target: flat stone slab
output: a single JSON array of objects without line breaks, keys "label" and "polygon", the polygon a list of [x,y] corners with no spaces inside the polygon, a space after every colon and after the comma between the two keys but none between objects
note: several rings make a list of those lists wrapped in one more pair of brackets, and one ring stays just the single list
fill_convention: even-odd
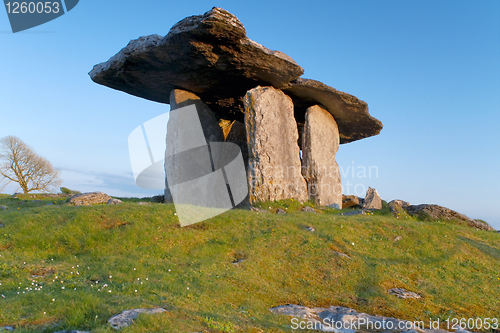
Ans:
[{"label": "flat stone slab", "polygon": [[[291,329],[298,330],[312,329],[327,332],[346,333],[387,332],[398,333],[402,332],[411,333],[446,333],[449,331],[438,329],[427,329],[423,327],[419,327],[412,322],[389,317],[377,316],[361,313],[347,307],[333,306],[326,308],[310,308],[298,305],[289,304],[276,307],[270,309],[270,311],[277,314],[297,317],[291,320]],[[457,333],[471,333],[461,329]]]},{"label": "flat stone slab", "polygon": [[173,26],[165,37],[157,35],[144,36],[132,41],[117,54],[104,63],[96,65],[89,74],[94,82],[143,98],[162,103],[169,103],[170,90],[182,89],[195,93],[220,117],[224,119],[243,121],[243,109],[242,98],[248,90],[258,85],[270,85],[279,88],[302,75],[304,71],[294,60],[282,52],[270,50],[248,38],[243,24],[232,14],[220,8],[215,7],[204,14],[185,18]]},{"label": "flat stone slab", "polygon": [[370,115],[367,103],[350,94],[339,91],[321,82],[314,80],[299,78],[281,89],[292,97],[295,107],[295,116],[298,123],[305,123],[305,114],[308,107],[318,104],[326,108],[332,115],[337,123],[340,135],[340,143],[343,144],[379,134],[383,127],[382,122]]},{"label": "flat stone slab", "polygon": [[151,309],[139,309],[127,310],[117,315],[111,317],[108,321],[112,328],[119,330],[132,324],[133,322],[141,313],[154,314],[166,312],[167,310],[160,308],[153,308]]},{"label": "flat stone slab", "polygon": [[402,299],[420,299],[421,297],[421,295],[411,291],[401,288],[393,288],[386,291],[390,294]]},{"label": "flat stone slab", "polygon": [[113,198],[106,194],[102,192],[93,192],[89,193],[84,193],[75,195],[70,198],[69,203],[79,206],[99,204],[104,204],[108,203],[109,200],[113,199]]}]

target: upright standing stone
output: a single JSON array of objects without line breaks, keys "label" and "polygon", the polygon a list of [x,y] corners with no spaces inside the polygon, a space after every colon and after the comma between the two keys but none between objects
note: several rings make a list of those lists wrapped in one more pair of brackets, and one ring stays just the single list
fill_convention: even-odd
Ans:
[{"label": "upright standing stone", "polygon": [[249,158],[247,174],[249,184],[250,202],[272,200],[272,201],[292,198],[301,201],[307,200],[307,185],[301,174],[301,168],[299,147],[297,143],[298,135],[297,125],[295,120],[292,100],[281,91],[271,87],[258,87],[248,91],[244,98],[245,118]]},{"label": "upright standing stone", "polygon": [[307,109],[305,117],[305,123],[302,138],[302,152],[303,166],[302,173],[308,185],[308,191],[309,199],[314,200],[316,205],[325,206],[331,206],[337,208],[342,208],[342,189],[340,171],[335,157],[339,147],[340,141],[338,126],[334,118],[330,113],[320,106],[314,105]]},{"label": "upright standing stone", "polygon": [[[171,90],[170,98],[171,110],[175,110],[190,105],[195,105],[205,140],[207,144],[211,142],[224,142],[224,135],[222,130],[218,123],[217,117],[214,114],[204,102],[196,95],[190,92],[177,89]],[[172,119],[167,125],[166,151],[167,155],[173,155],[180,152],[179,130],[186,130],[186,128],[178,129],[179,123]],[[172,202],[172,195],[167,180],[165,180],[165,203]],[[166,168],[165,171],[172,179],[177,179],[178,170],[170,168]],[[192,167],[196,167],[194,164]],[[189,124],[184,125],[189,126]]]},{"label": "upright standing stone", "polygon": [[366,193],[363,205],[364,210],[365,209],[373,209],[378,210],[382,209],[382,201],[376,189],[369,187]]}]

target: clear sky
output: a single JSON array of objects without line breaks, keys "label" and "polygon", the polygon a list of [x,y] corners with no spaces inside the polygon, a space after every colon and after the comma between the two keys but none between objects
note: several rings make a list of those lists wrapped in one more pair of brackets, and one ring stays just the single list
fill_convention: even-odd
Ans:
[{"label": "clear sky", "polygon": [[[114,196],[142,196],[161,193],[141,189],[134,184],[127,145],[128,136],[132,130],[147,120],[169,111],[169,106],[145,100],[93,83],[87,74],[95,64],[106,61],[133,39],[150,34],[166,35],[172,25],[187,16],[201,14],[217,5],[236,15],[245,26],[249,37],[269,48],[285,52],[306,70],[303,77],[319,80],[337,89],[354,95],[368,103],[372,115],[383,122],[384,128],[380,135],[341,146],[337,157],[342,173],[345,193],[363,196],[368,186],[375,187],[384,200],[403,199],[413,204],[433,203],[445,206],[475,218],[484,219],[500,230],[500,208],[498,201],[500,176],[500,1],[339,1],[181,1],[82,0],[74,9],[58,19],[24,32],[12,34],[5,9],[0,8],[0,136],[17,135],[62,171],[64,186],[79,191],[103,191]],[[17,188],[8,188],[4,190],[12,194]]]}]

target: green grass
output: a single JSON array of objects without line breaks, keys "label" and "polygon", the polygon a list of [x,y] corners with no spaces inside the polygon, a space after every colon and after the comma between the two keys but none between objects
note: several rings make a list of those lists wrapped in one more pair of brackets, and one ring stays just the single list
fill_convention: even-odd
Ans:
[{"label": "green grass", "polygon": [[[485,318],[500,317],[500,235],[493,232],[479,231],[452,221],[420,222],[408,216],[393,217],[386,208],[372,215],[354,216],[339,216],[340,210],[316,208],[317,214],[299,212],[304,205],[291,200],[275,203],[261,203],[260,208],[270,211],[286,209],[286,215],[240,210],[233,210],[204,222],[180,228],[173,205],[155,204],[141,206],[131,199],[123,204],[76,207],[67,205],[68,197],[53,198],[19,195],[17,200],[0,194],[0,204],[9,208],[0,214],[0,274],[0,318],[0,326],[14,325],[18,332],[53,332],[65,329],[91,330],[95,332],[115,332],[106,322],[109,317],[124,310],[136,308],[163,307],[169,311],[162,314],[139,316],[136,323],[121,332],[292,332],[290,318],[272,314],[268,308],[289,303],[313,307],[346,306],[363,312],[413,320],[480,317]],[[385,292],[392,287],[401,287],[421,294],[423,298],[416,300],[401,300]],[[346,253],[351,259],[336,255],[335,251]],[[394,241],[396,236],[403,236],[399,242]],[[315,232],[306,230],[313,225]]]}]

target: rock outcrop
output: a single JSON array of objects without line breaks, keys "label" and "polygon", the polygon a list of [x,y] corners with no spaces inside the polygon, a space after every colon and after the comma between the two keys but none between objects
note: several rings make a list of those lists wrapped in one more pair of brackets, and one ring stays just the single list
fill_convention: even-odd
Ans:
[{"label": "rock outcrop", "polygon": [[73,204],[76,206],[81,206],[99,204],[105,204],[110,200],[113,198],[102,192],[92,192],[90,193],[84,193],[75,195],[70,198],[69,203]]},{"label": "rock outcrop", "polygon": [[367,103],[352,95],[337,90],[318,81],[308,79],[300,78],[286,85],[282,90],[291,96],[294,102],[295,108],[295,115],[299,124],[305,122],[305,115],[307,108],[313,105],[321,105],[327,109],[332,115],[337,123],[340,135],[340,143],[343,144],[379,134],[383,126],[381,122],[370,115],[368,109]]},{"label": "rock outcrop", "polygon": [[360,203],[359,199],[357,196],[353,195],[343,195],[342,198],[342,209],[350,208],[351,207],[358,206]]},{"label": "rock outcrop", "polygon": [[406,212],[411,215],[416,216],[420,219],[425,220],[433,220],[444,219],[448,220],[453,219],[463,221],[467,223],[471,227],[483,230],[489,231],[494,230],[491,226],[484,222],[472,219],[464,215],[452,210],[448,208],[437,205],[431,204],[423,204],[419,205],[410,205],[405,207]]},{"label": "rock outcrop", "polygon": [[362,209],[378,210],[382,209],[382,201],[376,189],[369,187],[366,193],[362,207],[364,208]]},{"label": "rock outcrop", "polygon": [[320,106],[316,105],[308,108],[306,112],[302,138],[302,174],[307,182],[309,199],[314,201],[317,206],[331,206],[337,208],[342,208],[342,187],[339,167],[336,161],[336,156],[339,146],[339,134],[337,125],[332,115]]},{"label": "rock outcrop", "polygon": [[297,126],[293,114],[293,101],[281,91],[272,87],[258,87],[247,91],[244,99],[245,111],[245,123],[247,136],[249,159],[247,174],[249,184],[250,202],[271,200],[273,201],[291,198],[301,201],[307,201],[307,185],[301,174],[301,166],[299,148],[297,143],[298,135]]},{"label": "rock outcrop", "polygon": [[144,36],[132,41],[117,54],[104,63],[96,65],[89,74],[94,82],[143,98],[163,103],[170,103],[169,96],[171,90],[178,88],[193,92],[199,96],[223,119],[243,121],[243,105],[241,99],[248,90],[258,85],[270,85],[279,88],[300,77],[304,71],[294,60],[282,52],[270,50],[248,38],[243,24],[232,14],[220,8],[215,7],[204,14],[185,18],[173,26],[165,37],[157,35]]}]

